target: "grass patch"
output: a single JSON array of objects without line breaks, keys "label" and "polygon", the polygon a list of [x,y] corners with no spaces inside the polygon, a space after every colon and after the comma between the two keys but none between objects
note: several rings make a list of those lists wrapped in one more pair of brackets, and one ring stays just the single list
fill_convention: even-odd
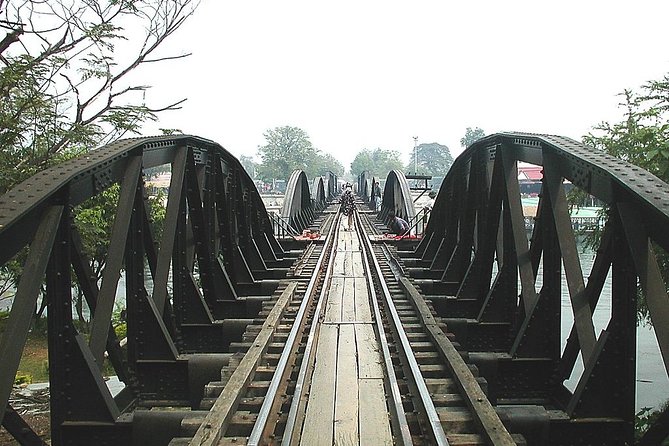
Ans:
[{"label": "grass patch", "polygon": [[19,370],[23,373],[31,375],[33,383],[48,381],[48,342],[45,334],[30,332],[28,337],[19,366]]},{"label": "grass patch", "polygon": [[[41,319],[36,321],[28,334],[23,352],[17,373],[17,377],[26,385],[30,381],[35,383],[48,381],[48,347],[47,332],[46,328],[47,324],[46,319]],[[4,336],[9,312],[0,312],[0,336]]]}]

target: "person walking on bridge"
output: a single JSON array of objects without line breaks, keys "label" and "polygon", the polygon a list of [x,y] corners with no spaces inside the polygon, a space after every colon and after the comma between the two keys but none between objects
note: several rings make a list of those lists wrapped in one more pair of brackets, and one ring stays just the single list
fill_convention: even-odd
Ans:
[{"label": "person walking on bridge", "polygon": [[341,202],[342,211],[344,215],[348,217],[347,224],[348,222],[347,228],[350,232],[353,227],[353,216],[355,208],[355,199],[352,193],[352,186],[347,182],[344,194],[342,195]]}]

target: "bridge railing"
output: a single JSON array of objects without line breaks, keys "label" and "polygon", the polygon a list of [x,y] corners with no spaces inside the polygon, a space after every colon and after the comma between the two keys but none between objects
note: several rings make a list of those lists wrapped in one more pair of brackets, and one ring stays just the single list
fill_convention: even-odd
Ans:
[{"label": "bridge railing", "polygon": [[[644,299],[656,335],[665,371],[669,370],[669,301],[665,277],[669,246],[669,187],[650,173],[565,137],[511,133],[492,135],[473,144],[456,160],[439,191],[425,235],[415,251],[405,254],[416,267],[414,272],[425,293],[433,296],[434,307],[458,336],[458,341],[476,357],[484,374],[487,369],[491,398],[509,401],[540,401],[544,405],[562,409],[574,423],[556,423],[565,438],[599,445],[605,436],[613,442],[632,444],[635,409],[637,306]],[[584,274],[564,186],[565,179],[607,205],[607,221],[602,230],[592,269]],[[522,162],[543,166],[543,179],[539,202],[529,238],[520,194],[517,165]],[[649,444],[669,433],[668,415],[666,409],[643,441]],[[569,298],[570,315],[564,317],[571,328],[564,346],[561,332],[563,287]],[[605,314],[603,331],[596,332],[593,313]],[[611,297],[603,295],[604,283],[610,283]],[[576,382],[574,387],[565,385],[570,378]],[[581,431],[575,426],[587,426]]]},{"label": "bridge railing", "polygon": [[426,230],[430,218],[431,208],[421,208],[416,214],[413,218],[408,221],[409,229],[408,233],[421,237],[423,236]]},{"label": "bridge railing", "polygon": [[299,235],[299,232],[289,224],[289,219],[273,213],[269,213],[270,218],[272,222],[272,226],[275,237],[280,238],[288,238],[294,236]]}]

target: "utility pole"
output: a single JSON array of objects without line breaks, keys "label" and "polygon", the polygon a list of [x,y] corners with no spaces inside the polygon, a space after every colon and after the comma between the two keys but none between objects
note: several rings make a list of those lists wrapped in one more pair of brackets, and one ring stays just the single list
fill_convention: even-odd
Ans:
[{"label": "utility pole", "polygon": [[417,174],[417,144],[418,136],[414,136],[413,138],[414,142],[414,174],[418,175]]}]

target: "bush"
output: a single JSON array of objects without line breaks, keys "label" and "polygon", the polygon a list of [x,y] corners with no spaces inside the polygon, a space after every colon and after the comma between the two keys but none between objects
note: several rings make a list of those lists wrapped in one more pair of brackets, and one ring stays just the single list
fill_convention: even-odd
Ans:
[{"label": "bush", "polygon": [[[635,443],[639,442],[639,441],[660,415],[666,409],[669,404],[669,400],[662,405],[661,409],[655,410],[645,407],[635,414]],[[669,445],[669,437],[660,444],[663,445]]]},{"label": "bush", "polygon": [[15,385],[27,385],[32,383],[33,381],[33,377],[31,374],[22,372],[21,371],[17,371],[14,382]]},{"label": "bush", "polygon": [[119,339],[120,340],[126,337],[127,335],[127,324],[126,322],[122,322],[118,324],[113,326],[116,334]]}]

